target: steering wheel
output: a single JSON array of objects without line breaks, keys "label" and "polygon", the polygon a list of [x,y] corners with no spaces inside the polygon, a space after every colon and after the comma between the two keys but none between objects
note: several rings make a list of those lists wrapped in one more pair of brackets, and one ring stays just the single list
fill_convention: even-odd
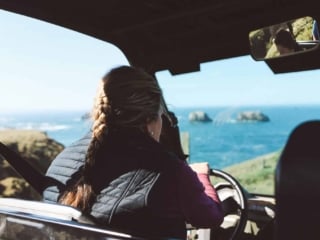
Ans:
[{"label": "steering wheel", "polygon": [[[215,169],[210,169],[210,177],[216,177],[225,180],[221,182],[219,181],[214,185],[218,195],[222,203],[223,208],[225,215],[224,221],[221,226],[222,229],[226,227],[227,218],[230,218],[232,213],[232,219],[238,219],[233,222],[236,222],[230,235],[229,240],[233,240],[238,239],[243,232],[246,225],[247,219],[247,202],[246,195],[244,190],[238,181],[230,175],[223,171]],[[213,181],[216,182],[216,179]],[[211,238],[214,239],[214,236]],[[214,229],[213,232],[214,235]]]}]

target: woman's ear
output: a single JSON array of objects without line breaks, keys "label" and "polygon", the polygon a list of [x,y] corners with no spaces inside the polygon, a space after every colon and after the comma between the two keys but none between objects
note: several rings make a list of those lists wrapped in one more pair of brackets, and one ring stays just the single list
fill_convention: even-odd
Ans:
[{"label": "woman's ear", "polygon": [[152,137],[157,141],[159,142],[160,141],[160,137],[162,129],[162,118],[160,114],[159,114],[156,119],[152,120],[147,124],[147,128],[148,132],[150,135]]},{"label": "woman's ear", "polygon": [[168,111],[168,115],[163,114],[162,117],[162,129],[160,139],[160,143],[167,147],[168,150],[176,154],[180,159],[185,160],[187,159],[188,155],[185,155],[182,146],[180,138],[180,133],[178,125],[178,120],[173,112]]},{"label": "woman's ear", "polygon": [[153,128],[152,130],[153,127],[152,126],[152,121],[148,121],[148,123],[146,125],[146,131],[152,138],[154,134]]}]

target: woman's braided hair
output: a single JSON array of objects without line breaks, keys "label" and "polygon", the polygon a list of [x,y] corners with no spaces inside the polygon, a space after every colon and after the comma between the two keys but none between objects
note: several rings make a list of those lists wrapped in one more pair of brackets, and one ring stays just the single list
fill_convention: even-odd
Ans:
[{"label": "woman's braided hair", "polygon": [[94,175],[92,169],[95,163],[97,153],[104,143],[104,139],[109,129],[130,128],[136,128],[148,134],[146,124],[157,119],[160,108],[165,109],[161,90],[157,82],[152,76],[141,70],[133,67],[123,66],[113,69],[105,75],[99,85],[92,113],[93,124],[92,127],[92,139],[88,148],[84,166],[82,170],[82,174],[78,182],[68,190],[63,193],[59,201],[60,203],[79,208],[84,211],[89,211],[91,204],[95,197],[95,194],[92,188],[92,178]]}]

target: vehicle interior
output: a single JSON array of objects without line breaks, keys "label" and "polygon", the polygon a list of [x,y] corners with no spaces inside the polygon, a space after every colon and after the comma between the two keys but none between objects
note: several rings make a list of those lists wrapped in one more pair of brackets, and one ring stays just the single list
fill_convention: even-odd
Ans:
[{"label": "vehicle interior", "polygon": [[[320,98],[317,82],[320,78],[320,53],[319,40],[313,37],[313,25],[320,21],[320,13],[317,0],[252,0],[236,1],[202,0],[198,1],[182,0],[156,0],[54,1],[50,0],[44,1],[0,0],[0,13],[12,14],[46,23],[49,27],[58,26],[77,33],[94,39],[97,44],[111,44],[121,51],[128,64],[142,68],[156,77],[162,88],[168,107],[177,117],[181,136],[187,132],[188,143],[181,140],[189,162],[209,161],[211,168],[211,179],[224,205],[225,217],[220,229],[198,229],[188,226],[188,239],[212,240],[217,239],[315,239],[320,216],[319,204],[320,192],[316,187],[320,180],[319,174],[320,152],[317,140],[320,135]],[[41,201],[8,196],[0,197],[0,239],[155,239],[147,236],[135,236],[117,229],[96,227],[89,218],[76,209],[57,204],[45,203]],[[32,185],[38,192],[42,192],[46,180],[35,171],[31,176],[23,172],[28,166],[19,155],[6,146],[0,134],[0,153],[24,179]],[[289,53],[282,54],[277,45],[276,34],[278,29],[284,29],[294,37],[299,49]],[[188,113],[199,110],[199,106],[214,119],[210,123],[188,122]],[[7,91],[15,98],[24,98],[8,86]],[[264,120],[252,118],[252,113],[267,114]],[[0,78],[3,86],[7,86],[6,80]],[[105,51],[101,59],[109,57]],[[187,103],[194,104],[191,109]],[[69,98],[61,94],[60,98]]]}]

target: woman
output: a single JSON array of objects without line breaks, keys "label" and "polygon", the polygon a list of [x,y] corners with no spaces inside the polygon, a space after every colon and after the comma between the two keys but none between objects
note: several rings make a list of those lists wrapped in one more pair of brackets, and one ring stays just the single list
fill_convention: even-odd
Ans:
[{"label": "woman", "polygon": [[283,55],[293,53],[297,51],[303,50],[298,44],[290,32],[284,29],[279,29],[276,33],[274,40],[274,42],[280,55]]},{"label": "woman", "polygon": [[[99,224],[105,225],[140,236],[148,236],[186,238],[186,221],[196,227],[211,228],[218,227],[223,219],[223,215],[219,200],[214,188],[209,182],[208,173],[209,169],[207,164],[194,164],[194,171],[185,163],[159,143],[162,125],[162,114],[166,114],[162,93],[157,81],[151,76],[141,70],[131,67],[124,66],[113,69],[104,76],[99,87],[93,111],[93,125],[91,135],[74,144],[59,155],[53,162],[46,174],[57,179],[67,186],[59,198],[60,203],[78,208],[94,217]],[[47,189],[44,194],[45,200],[53,200],[52,189]],[[78,167],[79,171],[69,171]]]}]

